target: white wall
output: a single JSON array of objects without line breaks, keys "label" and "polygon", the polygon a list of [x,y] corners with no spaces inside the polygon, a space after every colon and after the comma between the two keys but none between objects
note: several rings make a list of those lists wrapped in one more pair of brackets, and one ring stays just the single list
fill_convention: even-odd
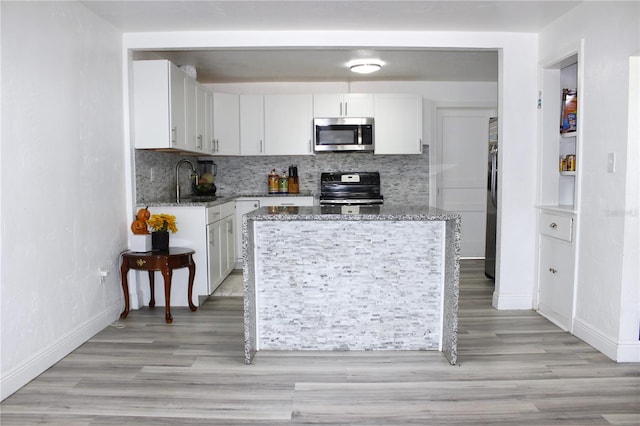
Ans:
[{"label": "white wall", "polygon": [[[499,135],[502,145],[502,166],[499,178],[499,202],[502,208],[498,213],[498,233],[496,287],[493,303],[498,309],[529,309],[533,307],[535,227],[535,196],[536,166],[535,161],[522,161],[536,158],[536,147],[538,34],[509,33],[437,32],[393,32],[306,31],[302,32],[288,31],[262,32],[258,31],[226,32],[215,32],[124,33],[124,49],[191,48],[331,47],[339,46],[432,48],[471,48],[494,49],[499,51],[500,72],[498,90],[498,115],[502,117]],[[129,211],[132,215],[136,201],[129,195]],[[130,158],[130,168],[134,167]],[[356,91],[354,85],[350,91]]]},{"label": "white wall", "polygon": [[[3,399],[38,375],[117,318],[122,303],[118,269],[118,255],[126,246],[128,222],[125,216],[121,34],[76,2],[1,2],[2,104],[1,209],[1,340],[1,393]],[[99,282],[99,267],[111,272],[103,285]]]},{"label": "white wall", "polygon": [[[637,149],[630,149],[629,144],[638,144],[637,133],[633,140],[628,133],[630,119],[639,120],[639,116],[629,117],[629,59],[640,51],[640,2],[585,2],[548,26],[540,35],[540,57],[544,59],[558,57],[576,48],[584,38],[583,76],[583,119],[582,148],[579,164],[583,171],[578,209],[579,214],[578,273],[577,299],[574,326],[574,333],[613,359],[640,361],[640,348],[638,340],[640,318],[639,279],[637,272],[630,265],[638,263],[638,191],[637,173],[629,173],[628,168],[636,169],[640,163]],[[617,157],[616,173],[607,173],[607,153],[615,153]]]}]

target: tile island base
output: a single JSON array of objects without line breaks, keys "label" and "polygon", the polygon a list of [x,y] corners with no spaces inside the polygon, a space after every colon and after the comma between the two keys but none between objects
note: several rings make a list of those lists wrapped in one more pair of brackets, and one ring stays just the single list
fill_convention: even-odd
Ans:
[{"label": "tile island base", "polygon": [[377,206],[373,208],[360,207],[358,214],[342,214],[339,207],[261,208],[244,216],[243,226],[245,314],[245,362],[251,363],[256,352],[262,350],[429,350],[442,351],[451,364],[455,364],[457,356],[457,323],[460,219],[458,215],[428,208],[397,208]]}]

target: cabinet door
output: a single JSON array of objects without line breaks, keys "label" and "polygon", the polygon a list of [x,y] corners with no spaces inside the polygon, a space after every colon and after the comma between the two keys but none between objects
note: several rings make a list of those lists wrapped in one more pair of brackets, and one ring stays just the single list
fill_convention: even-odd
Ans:
[{"label": "cabinet door", "polygon": [[203,152],[207,154],[213,154],[214,152],[215,146],[213,138],[213,93],[207,90],[205,93],[205,112],[204,141]]},{"label": "cabinet door", "polygon": [[264,97],[261,95],[240,95],[240,151],[241,155],[264,155]]},{"label": "cabinet door", "polygon": [[317,118],[336,117],[343,117],[343,98],[342,94],[313,94],[313,116]]},{"label": "cabinet door", "polygon": [[313,155],[312,144],[312,96],[304,94],[294,94],[292,95],[266,95],[264,100],[265,116],[265,138],[266,154],[271,155]]},{"label": "cabinet door", "polygon": [[313,94],[313,116],[318,118],[333,117],[374,117],[374,99],[372,94],[351,94]]},{"label": "cabinet door", "polygon": [[222,232],[221,226],[224,221],[219,221],[211,223],[207,226],[208,236],[208,246],[209,286],[208,290],[209,294],[212,294],[222,281],[221,249],[220,240]]},{"label": "cabinet door", "polygon": [[222,93],[214,93],[213,98],[214,105],[213,110],[214,119],[213,122],[213,129],[215,144],[215,154],[220,155],[240,155],[240,133],[239,110],[239,95]]},{"label": "cabinet door", "polygon": [[158,60],[156,61],[133,61],[133,83],[134,139],[135,147],[140,149],[161,148],[176,148],[185,149],[184,81],[186,77],[182,71],[166,60]]},{"label": "cabinet door", "polygon": [[186,124],[185,97],[185,85],[188,79],[184,72],[172,64],[170,64],[170,90],[171,96],[170,107],[170,118],[171,124],[172,140],[175,141],[172,145],[179,148],[186,148]]},{"label": "cabinet door", "polygon": [[343,112],[344,116],[353,117],[374,117],[374,98],[372,94],[359,94],[351,93],[344,95],[344,110]]},{"label": "cabinet door", "polygon": [[196,98],[197,92],[197,86],[196,81],[190,78],[185,78],[185,94],[184,98],[185,102],[186,132],[186,149],[192,152],[197,151],[197,143],[196,139],[197,137],[196,131],[197,133],[197,102]]},{"label": "cabinet door", "polygon": [[225,277],[234,269],[236,257],[235,254],[235,244],[236,240],[235,233],[235,226],[234,224],[235,220],[234,216],[228,216],[224,221],[223,230],[225,233],[225,244],[222,248],[223,254],[221,257],[221,263],[223,268],[223,276]]},{"label": "cabinet door", "polygon": [[573,315],[574,275],[573,246],[569,243],[541,235],[539,251],[539,285],[538,308],[539,312],[564,330],[571,330]]},{"label": "cabinet door", "polygon": [[206,105],[207,99],[207,89],[196,83],[195,90],[195,114],[196,118],[195,129],[195,149],[199,152],[206,152],[206,140],[205,138],[207,122],[207,109]]},{"label": "cabinet door", "polygon": [[374,94],[375,104],[375,154],[422,154],[422,99],[421,95],[403,94]]}]

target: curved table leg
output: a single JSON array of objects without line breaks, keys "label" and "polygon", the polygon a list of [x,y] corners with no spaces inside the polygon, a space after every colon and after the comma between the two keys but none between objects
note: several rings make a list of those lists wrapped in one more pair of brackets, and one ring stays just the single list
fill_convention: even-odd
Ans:
[{"label": "curved table leg", "polygon": [[129,295],[128,288],[127,275],[129,268],[128,262],[124,257],[121,266],[121,281],[123,290],[124,300],[125,305],[123,311],[120,316],[120,320],[121,319],[125,320],[128,315],[129,311]]},{"label": "curved table leg", "polygon": [[165,320],[167,324],[171,324],[173,320],[170,310],[170,302],[171,286],[172,272],[171,268],[167,265],[163,265],[161,271],[164,278],[165,300]]},{"label": "curved table leg", "polygon": [[197,307],[192,303],[192,296],[193,288],[195,273],[195,263],[190,254],[189,259],[189,263],[188,267],[189,271],[188,286],[188,301],[189,307],[191,311],[196,311]]},{"label": "curved table leg", "polygon": [[150,298],[149,307],[153,308],[154,306],[155,308],[155,284],[154,277],[155,271],[151,270],[149,271],[148,271],[150,287]]}]

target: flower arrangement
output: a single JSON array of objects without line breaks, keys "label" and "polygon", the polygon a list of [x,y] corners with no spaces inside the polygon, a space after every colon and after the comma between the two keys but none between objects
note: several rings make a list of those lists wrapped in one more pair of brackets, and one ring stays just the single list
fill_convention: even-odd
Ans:
[{"label": "flower arrangement", "polygon": [[174,215],[164,214],[152,214],[148,220],[146,221],[148,226],[152,228],[153,232],[163,232],[170,231],[175,234],[178,230],[176,224],[176,218]]}]

